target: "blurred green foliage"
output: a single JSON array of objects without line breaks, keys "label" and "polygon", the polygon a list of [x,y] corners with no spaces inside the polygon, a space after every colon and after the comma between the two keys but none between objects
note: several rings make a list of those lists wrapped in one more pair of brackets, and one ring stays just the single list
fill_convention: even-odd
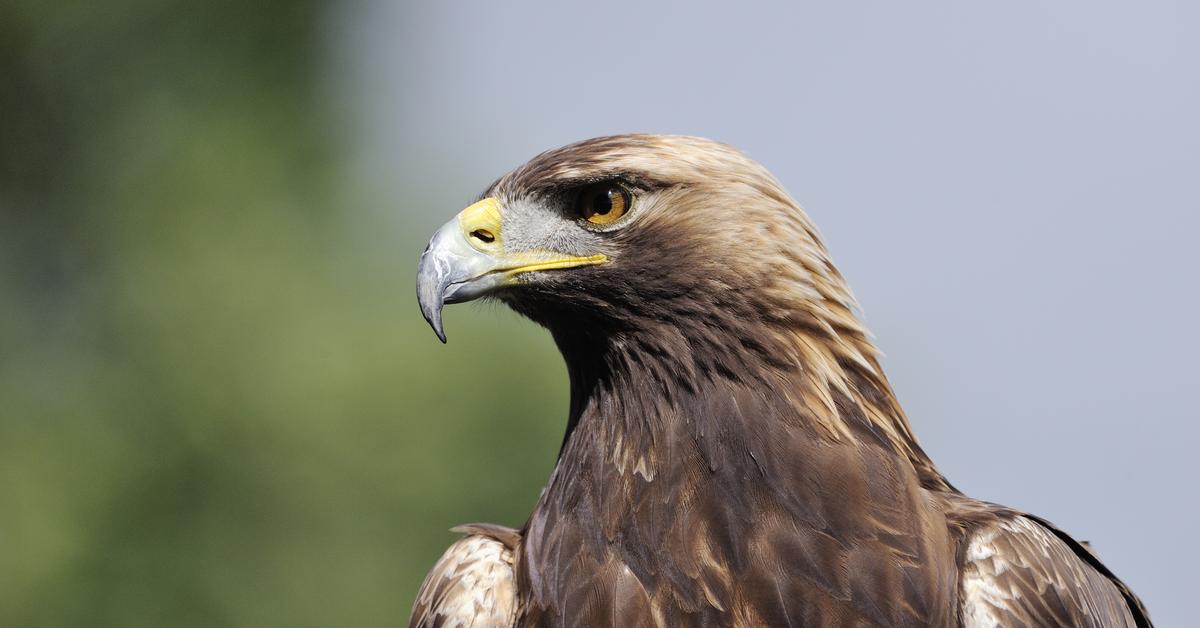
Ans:
[{"label": "blurred green foliage", "polygon": [[[203,2],[125,0],[100,3],[16,0],[0,10],[0,331],[0,626],[402,626],[420,579],[453,537],[448,526],[475,520],[522,524],[553,464],[567,403],[565,375],[547,335],[496,307],[449,312],[450,346],[440,346],[417,312],[413,291],[414,265],[431,225],[417,189],[409,199],[367,198],[347,186],[342,131],[323,98],[327,8],[311,1]],[[482,183],[464,182],[464,200]]]}]

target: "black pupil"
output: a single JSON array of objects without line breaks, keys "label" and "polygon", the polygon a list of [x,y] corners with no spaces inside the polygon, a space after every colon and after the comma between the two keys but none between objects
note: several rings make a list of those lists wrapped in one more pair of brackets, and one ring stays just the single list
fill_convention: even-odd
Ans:
[{"label": "black pupil", "polygon": [[613,199],[614,191],[610,188],[599,191],[596,197],[593,209],[595,215],[606,215],[613,209]]}]

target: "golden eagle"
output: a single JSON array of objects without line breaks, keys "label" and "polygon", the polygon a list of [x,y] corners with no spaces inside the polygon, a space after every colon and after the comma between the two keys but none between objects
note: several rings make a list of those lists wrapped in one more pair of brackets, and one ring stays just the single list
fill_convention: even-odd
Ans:
[{"label": "golden eagle", "polygon": [[587,140],[542,154],[495,182],[478,201],[436,232],[420,260],[417,291],[421,310],[443,342],[442,305],[490,295],[550,330],[568,366],[571,397],[566,433],[556,466],[530,518],[520,530],[479,523],[457,529],[467,535],[451,547],[429,573],[414,604],[410,626],[951,626],[1149,626],[1141,601],[1085,546],[1040,517],[964,496],[946,480],[918,444],[886,378],[847,284],[832,263],[811,221],[768,170],[727,145],[689,136],[625,135]]}]

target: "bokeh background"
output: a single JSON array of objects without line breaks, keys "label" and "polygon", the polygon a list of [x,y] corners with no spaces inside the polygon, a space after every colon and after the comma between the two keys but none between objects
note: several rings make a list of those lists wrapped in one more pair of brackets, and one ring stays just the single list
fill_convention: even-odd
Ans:
[{"label": "bokeh background", "polygon": [[446,528],[474,520],[521,525],[553,465],[567,407],[565,373],[547,335],[496,306],[457,306],[447,311],[448,346],[439,344],[418,314],[412,287],[416,260],[428,235],[495,177],[543,149],[601,133],[645,131],[699,134],[734,143],[765,163],[811,212],[859,296],[918,435],[952,481],[973,495],[1038,512],[1086,540],[1141,594],[1162,626],[1189,624],[1200,559],[1197,442],[1200,121],[1200,14],[1195,3],[830,3],[736,7],[728,3],[450,3],[116,0],[100,3],[17,0],[0,4],[0,626],[395,626],[403,623],[420,578],[453,537]]}]

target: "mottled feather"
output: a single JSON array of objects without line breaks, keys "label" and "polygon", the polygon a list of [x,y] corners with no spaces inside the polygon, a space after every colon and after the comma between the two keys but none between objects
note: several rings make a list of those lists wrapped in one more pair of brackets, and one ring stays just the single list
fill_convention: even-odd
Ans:
[{"label": "mottled feather", "polygon": [[518,532],[509,528],[487,524],[473,524],[453,529],[467,535],[450,546],[428,574],[419,591],[409,621],[410,628],[500,628],[514,625],[517,600],[513,572],[514,553],[520,538]]}]

